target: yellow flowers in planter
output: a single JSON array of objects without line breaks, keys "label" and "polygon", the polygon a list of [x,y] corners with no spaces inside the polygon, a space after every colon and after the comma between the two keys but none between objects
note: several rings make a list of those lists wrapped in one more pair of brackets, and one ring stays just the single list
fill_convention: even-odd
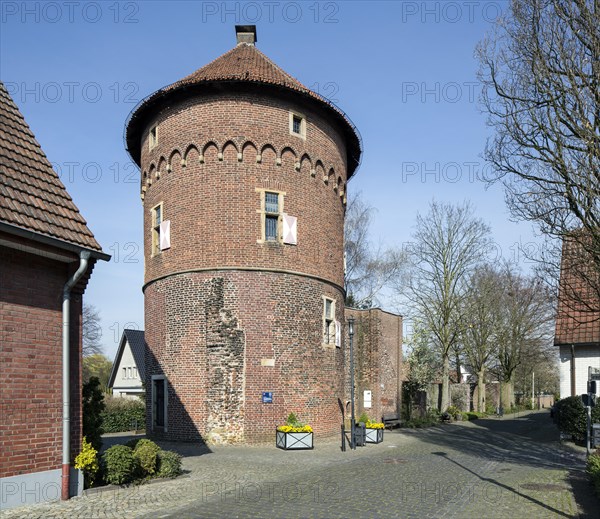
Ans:
[{"label": "yellow flowers in planter", "polygon": [[373,422],[369,420],[365,423],[365,427],[371,429],[383,429],[384,427],[384,423],[380,422]]},{"label": "yellow flowers in planter", "polygon": [[288,432],[297,433],[304,433],[313,432],[312,427],[309,425],[296,426],[288,425],[278,426],[277,429],[278,431],[283,432],[290,433]]},{"label": "yellow flowers in planter", "polygon": [[294,413],[290,413],[287,418],[285,425],[279,426],[277,427],[277,431],[287,433],[313,433],[312,426],[303,424],[299,421]]}]

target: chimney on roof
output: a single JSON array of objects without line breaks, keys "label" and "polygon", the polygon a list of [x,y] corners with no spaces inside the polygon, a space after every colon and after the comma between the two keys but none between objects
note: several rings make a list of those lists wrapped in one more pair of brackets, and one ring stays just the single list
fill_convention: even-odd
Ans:
[{"label": "chimney on roof", "polygon": [[245,43],[250,45],[254,45],[257,40],[256,33],[256,25],[235,25],[237,44],[238,45]]}]

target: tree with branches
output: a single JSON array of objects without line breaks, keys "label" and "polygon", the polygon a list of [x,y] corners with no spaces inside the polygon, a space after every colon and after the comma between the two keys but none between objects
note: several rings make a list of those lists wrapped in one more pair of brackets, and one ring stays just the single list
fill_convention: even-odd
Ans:
[{"label": "tree with branches", "polygon": [[[570,244],[570,261],[562,267],[571,269],[570,278],[579,289],[568,293],[563,290],[564,297],[597,312],[600,292],[600,87],[600,0],[512,0],[509,14],[498,21],[494,31],[478,45],[477,52],[480,63],[479,78],[483,85],[482,107],[494,132],[485,149],[485,157],[492,167],[486,180],[503,183],[507,204],[515,218],[534,222],[549,239],[542,258],[545,276],[551,273],[556,277],[559,271],[561,244],[552,240],[564,241]],[[588,299],[590,291],[593,295],[591,306]],[[573,258],[574,253],[580,254],[578,260]],[[580,269],[582,264],[593,268]]]},{"label": "tree with branches", "polygon": [[521,276],[511,266],[505,266],[501,276],[502,291],[497,295],[499,302],[499,311],[496,320],[496,331],[495,335],[497,346],[494,370],[502,383],[502,393],[501,404],[508,409],[514,405],[514,392],[515,376],[519,367],[525,364],[534,364],[544,358],[544,353],[552,344],[554,313],[553,299],[537,276]]},{"label": "tree with branches", "polygon": [[464,304],[463,313],[466,317],[462,335],[463,350],[469,367],[477,377],[477,394],[476,411],[485,412],[486,376],[487,367],[496,350],[496,339],[497,321],[500,311],[500,300],[498,296],[502,293],[501,275],[492,265],[484,265],[471,273]]},{"label": "tree with branches", "polygon": [[98,354],[102,354],[103,350],[102,341],[101,342],[102,332],[100,322],[101,320],[99,312],[95,306],[85,303],[83,304],[82,319],[82,353],[84,357]]},{"label": "tree with branches", "polygon": [[360,192],[349,198],[346,212],[344,232],[345,270],[345,287],[347,295],[346,304],[351,307],[366,308],[373,306],[377,299],[378,294],[386,287],[391,285],[397,277],[401,277],[405,270],[406,262],[405,254],[392,248],[374,247],[370,238],[370,230],[374,209],[363,198]]},{"label": "tree with branches", "polygon": [[418,214],[411,256],[412,273],[409,287],[409,295],[415,317],[431,335],[442,363],[442,382],[441,411],[445,410],[450,403],[449,386],[450,354],[459,342],[465,325],[464,304],[467,292],[469,276],[476,267],[483,262],[490,245],[489,228],[484,222],[475,216],[472,206],[466,202],[461,205],[444,204],[433,201],[426,215]]}]

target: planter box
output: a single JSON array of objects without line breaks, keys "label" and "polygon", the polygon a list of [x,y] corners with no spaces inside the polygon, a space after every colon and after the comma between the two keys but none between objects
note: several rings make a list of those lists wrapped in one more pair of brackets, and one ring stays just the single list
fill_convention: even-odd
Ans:
[{"label": "planter box", "polygon": [[379,443],[383,441],[383,435],[384,429],[375,429],[367,428],[366,431],[366,437],[365,439],[367,443]]},{"label": "planter box", "polygon": [[292,450],[313,449],[313,432],[286,432],[276,431],[276,447],[286,450]]}]

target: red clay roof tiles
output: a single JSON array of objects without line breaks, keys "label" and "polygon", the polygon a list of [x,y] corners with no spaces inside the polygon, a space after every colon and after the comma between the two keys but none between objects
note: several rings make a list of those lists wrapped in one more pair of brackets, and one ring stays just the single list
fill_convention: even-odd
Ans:
[{"label": "red clay roof tiles", "polygon": [[48,160],[16,105],[8,93],[3,83],[0,81],[0,221],[31,231],[71,243],[84,248],[100,251],[100,246]]},{"label": "red clay roof tiles", "polygon": [[576,344],[593,343],[600,344],[600,303],[597,292],[598,276],[593,267],[593,263],[582,249],[581,245],[576,242],[565,240],[563,245],[557,314],[555,333],[555,344]]}]

